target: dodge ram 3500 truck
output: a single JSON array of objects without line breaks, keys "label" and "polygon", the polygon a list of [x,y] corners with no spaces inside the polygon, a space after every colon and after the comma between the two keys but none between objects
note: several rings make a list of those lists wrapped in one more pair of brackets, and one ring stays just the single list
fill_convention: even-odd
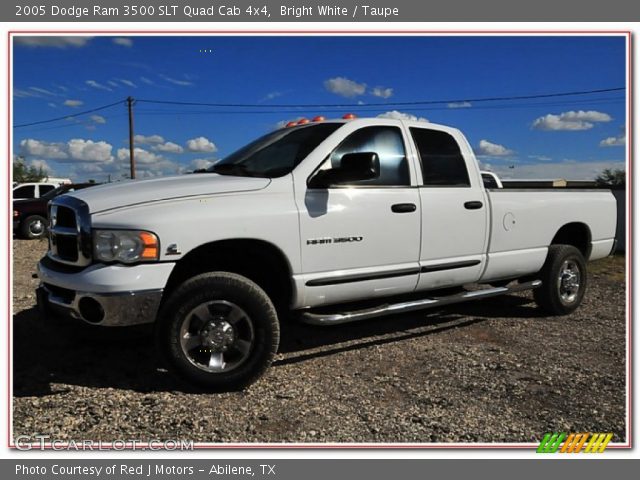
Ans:
[{"label": "dodge ram 3500 truck", "polygon": [[292,312],[303,321],[318,325],[332,325],[532,289],[536,303],[551,315],[569,314],[581,304],[587,281],[585,261],[606,257],[613,249],[617,210],[611,191],[486,189],[470,144],[458,129],[415,121],[375,118],[307,121],[266,134],[201,173],[99,186],[55,198],[50,204],[49,251],[39,264],[38,303],[45,313],[64,314],[95,325],[116,326],[154,322],[159,351],[176,374],[208,389],[242,388],[254,381],[268,368],[278,348],[281,321]]}]

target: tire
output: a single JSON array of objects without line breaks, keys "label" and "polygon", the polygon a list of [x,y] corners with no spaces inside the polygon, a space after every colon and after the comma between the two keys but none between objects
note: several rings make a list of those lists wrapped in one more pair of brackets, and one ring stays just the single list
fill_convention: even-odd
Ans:
[{"label": "tire", "polygon": [[553,315],[566,315],[577,309],[583,299],[587,284],[587,273],[585,260],[581,252],[575,247],[568,245],[551,245],[546,260],[539,277],[543,284],[534,291],[534,298],[537,304],[547,312]]},{"label": "tire", "polygon": [[48,223],[44,217],[37,215],[33,215],[28,217],[21,223],[20,227],[20,231],[23,238],[32,239],[42,238],[46,235],[47,229],[46,224]]},{"label": "tire", "polygon": [[278,349],[280,331],[277,313],[269,297],[257,284],[240,275],[224,272],[212,272],[198,275],[184,282],[171,294],[161,309],[156,329],[156,341],[159,352],[171,371],[191,383],[210,391],[228,391],[242,389],[259,379],[271,364]]}]

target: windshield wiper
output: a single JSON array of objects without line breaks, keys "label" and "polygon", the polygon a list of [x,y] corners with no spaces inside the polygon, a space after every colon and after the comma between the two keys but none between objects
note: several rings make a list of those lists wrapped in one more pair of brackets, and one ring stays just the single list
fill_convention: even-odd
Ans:
[{"label": "windshield wiper", "polygon": [[221,164],[217,165],[214,165],[209,171],[214,173],[218,173],[224,175],[249,176],[252,176],[252,172],[249,171],[244,165],[238,164]]}]

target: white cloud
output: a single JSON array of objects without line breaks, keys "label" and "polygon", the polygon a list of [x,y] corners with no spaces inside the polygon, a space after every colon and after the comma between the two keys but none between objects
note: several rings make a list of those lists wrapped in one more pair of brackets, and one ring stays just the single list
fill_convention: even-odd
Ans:
[{"label": "white cloud", "polygon": [[273,126],[275,130],[283,128],[290,122],[296,122],[306,117],[297,117],[297,118],[285,120],[282,120],[278,122]]},{"label": "white cloud", "polygon": [[186,143],[187,149],[192,152],[214,152],[218,150],[215,144],[203,136],[188,140]]},{"label": "white cloud", "polygon": [[14,39],[14,45],[19,45],[31,47],[51,47],[56,48],[79,47],[83,47],[88,44],[92,37],[74,36],[16,36]]},{"label": "white cloud", "polygon": [[146,77],[142,76],[141,75],[140,80],[144,83],[150,85],[154,85],[154,82]]},{"label": "white cloud", "polygon": [[429,120],[424,117],[418,117],[412,114],[396,111],[398,110],[389,111],[378,115],[377,118],[385,118],[403,120],[413,121],[428,122]]},{"label": "white cloud", "polygon": [[532,128],[539,130],[552,131],[575,131],[588,130],[594,127],[594,123],[603,122],[608,122],[612,120],[611,116],[605,113],[596,111],[581,111],[572,111],[564,112],[558,115],[550,114],[537,118],[532,124]]},{"label": "white cloud", "polygon": [[112,42],[117,45],[127,47],[132,47],[133,45],[133,40],[130,38],[121,37],[117,37],[112,39]]},{"label": "white cloud", "polygon": [[152,149],[157,151],[171,153],[183,153],[184,149],[179,145],[175,143],[171,142],[167,142],[165,143],[161,143],[156,145],[152,147]]},{"label": "white cloud", "polygon": [[551,157],[544,155],[529,155],[528,158],[539,161],[546,162],[550,161],[553,159]]},{"label": "white cloud", "polygon": [[517,163],[514,168],[509,168],[509,164],[499,165],[492,165],[491,170],[502,178],[527,179],[556,179],[579,180],[594,180],[605,168],[626,170],[625,162],[620,160],[615,160],[591,162],[586,162],[571,160],[564,160],[560,162],[549,162],[529,164]]},{"label": "white cloud", "polygon": [[275,92],[271,92],[266,95],[259,101],[262,102],[272,100],[276,98],[280,97],[284,94],[283,93],[278,91],[273,91]]},{"label": "white cloud", "polygon": [[50,101],[47,105],[52,108],[57,108],[57,105],[55,103],[51,102]]},{"label": "white cloud", "polygon": [[42,141],[34,139],[24,139],[20,141],[21,154],[26,155],[41,157],[48,159],[55,159],[59,160],[68,158],[68,155],[66,151],[66,145],[63,143],[57,143]]},{"label": "white cloud", "polygon": [[68,99],[69,100],[65,100],[63,104],[66,106],[71,107],[77,107],[83,105],[84,102],[80,100],[76,100]]},{"label": "white cloud", "polygon": [[112,80],[108,80],[107,83],[108,85],[114,88],[119,88],[120,86],[121,85]]},{"label": "white cloud", "polygon": [[196,159],[192,160],[189,164],[190,168],[190,170],[194,170],[205,169],[209,167],[214,164],[215,160],[216,159],[207,159],[199,158],[201,159]]},{"label": "white cloud", "polygon": [[57,96],[57,94],[52,92],[49,90],[43,88],[37,87],[32,87],[34,86],[30,87],[29,88],[29,89],[35,92],[46,95],[51,96]]},{"label": "white cloud", "polygon": [[366,83],[358,83],[344,77],[336,77],[326,80],[324,83],[325,88],[332,93],[343,96],[348,98],[363,95],[366,90]]},{"label": "white cloud", "polygon": [[486,140],[482,139],[479,143],[477,148],[475,149],[475,153],[480,156],[503,157],[513,155],[514,151],[509,149],[502,145],[493,143]]},{"label": "white cloud", "polygon": [[137,88],[136,84],[130,80],[124,79],[120,79],[119,81],[123,84],[130,87],[135,88]]},{"label": "white cloud", "polygon": [[193,85],[193,82],[186,80],[176,79],[165,75],[161,75],[159,76],[168,82],[171,83],[175,85],[184,86],[188,86]]},{"label": "white cloud", "polygon": [[386,99],[391,97],[393,94],[393,88],[378,86],[371,89],[370,94],[374,96]]},{"label": "white cloud", "polygon": [[45,160],[39,159],[32,159],[27,162],[28,166],[36,168],[38,170],[42,169],[42,171],[48,174],[52,174],[52,170],[51,168]]},{"label": "white cloud", "polygon": [[461,108],[469,108],[473,105],[469,102],[465,101],[463,102],[455,102],[449,103],[448,102],[447,107],[452,109]]},{"label": "white cloud", "polygon": [[40,96],[32,92],[30,92],[26,90],[14,88],[13,91],[13,96],[17,98],[33,97],[37,97]]},{"label": "white cloud", "polygon": [[623,134],[616,136],[612,137],[608,137],[602,140],[599,144],[600,147],[604,147],[625,146],[626,144],[626,139],[624,134]]},{"label": "white cloud", "polygon": [[99,115],[92,115],[90,118],[94,123],[99,124],[106,124],[106,120],[103,116]]},{"label": "white cloud", "polygon": [[79,139],[73,139],[68,142],[68,147],[69,155],[72,159],[87,162],[106,162],[112,160],[112,145],[104,141],[98,141]]},{"label": "white cloud", "polygon": [[148,136],[140,135],[139,134],[134,136],[134,141],[135,143],[146,144],[157,144],[164,143],[165,141],[163,137],[159,135],[152,135]]},{"label": "white cloud", "polygon": [[89,86],[96,89],[108,91],[112,91],[112,89],[94,80],[87,80],[85,83]]}]

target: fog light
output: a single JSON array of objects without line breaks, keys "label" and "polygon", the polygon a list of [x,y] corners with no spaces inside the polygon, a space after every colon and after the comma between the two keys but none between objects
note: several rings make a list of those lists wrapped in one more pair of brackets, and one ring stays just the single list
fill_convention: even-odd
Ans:
[{"label": "fog light", "polygon": [[83,297],[79,302],[78,307],[83,319],[91,323],[100,323],[104,319],[105,313],[103,308],[99,302],[93,298],[89,297]]}]

